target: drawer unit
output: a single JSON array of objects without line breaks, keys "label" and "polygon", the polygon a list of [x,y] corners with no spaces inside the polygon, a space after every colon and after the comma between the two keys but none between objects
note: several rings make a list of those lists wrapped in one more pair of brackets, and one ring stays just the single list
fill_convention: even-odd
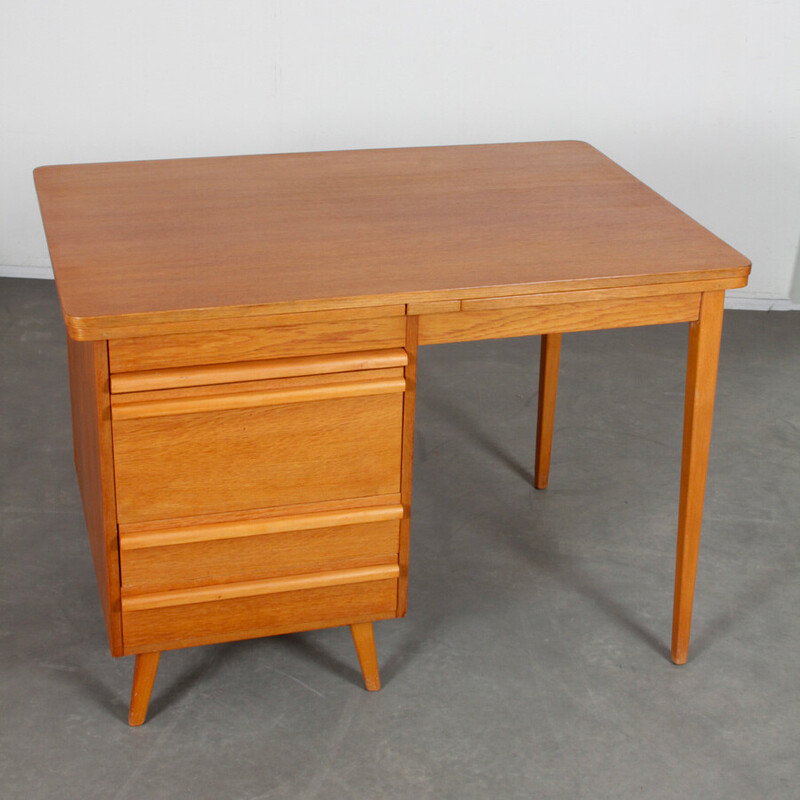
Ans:
[{"label": "drawer unit", "polygon": [[113,372],[109,383],[120,572],[120,602],[124,653],[138,653],[343,624],[352,625],[397,615],[406,575],[401,566],[403,507],[401,500],[401,460],[407,354],[401,347],[374,350]]},{"label": "drawer unit", "polygon": [[[137,655],[129,722],[141,725],[161,650],[338,626],[350,626],[367,689],[380,688],[371,622],[404,615],[407,590],[410,463],[415,372],[405,341],[405,317],[394,314],[380,318],[369,308],[349,321],[342,315],[294,315],[265,330],[239,328],[203,334],[180,333],[86,345],[69,341],[72,369],[93,377],[94,396],[72,394],[75,413],[91,412],[96,440],[80,441],[75,453],[86,501],[88,485],[102,491],[103,524],[88,515],[98,536],[93,542],[110,639],[114,655]],[[365,349],[342,351],[342,346],[355,344]],[[103,464],[102,475],[91,471]]]}]

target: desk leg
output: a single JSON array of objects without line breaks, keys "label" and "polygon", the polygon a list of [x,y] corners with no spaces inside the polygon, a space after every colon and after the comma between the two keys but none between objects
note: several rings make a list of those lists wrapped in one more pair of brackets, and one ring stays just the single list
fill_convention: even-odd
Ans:
[{"label": "desk leg", "polygon": [[365,686],[368,691],[377,691],[381,688],[374,637],[373,624],[369,622],[350,625],[351,631],[361,668]]},{"label": "desk leg", "polygon": [[688,656],[691,620],[711,431],[723,313],[724,290],[703,293],[701,300],[699,319],[690,324],[685,404],[682,465],[680,492],[671,658],[677,664],[684,664]]},{"label": "desk leg", "polygon": [[134,670],[132,690],[128,721],[130,726],[138,726],[144,723],[148,708],[151,694],[160,658],[160,652],[150,652],[136,655]]},{"label": "desk leg", "polygon": [[561,333],[541,335],[539,380],[538,412],[536,440],[534,483],[536,489],[545,489],[548,484],[552,444],[561,343]]}]

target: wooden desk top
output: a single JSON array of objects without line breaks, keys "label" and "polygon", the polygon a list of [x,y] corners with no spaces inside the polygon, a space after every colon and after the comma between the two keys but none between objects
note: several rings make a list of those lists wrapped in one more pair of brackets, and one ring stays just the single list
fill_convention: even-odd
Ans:
[{"label": "wooden desk top", "polygon": [[728,287],[745,285],[750,262],[587,143],[553,142],[331,152],[39,167],[35,179],[64,317],[73,338],[105,338],[109,329],[218,316],[252,315],[429,300],[458,299],[717,278],[731,282]]}]

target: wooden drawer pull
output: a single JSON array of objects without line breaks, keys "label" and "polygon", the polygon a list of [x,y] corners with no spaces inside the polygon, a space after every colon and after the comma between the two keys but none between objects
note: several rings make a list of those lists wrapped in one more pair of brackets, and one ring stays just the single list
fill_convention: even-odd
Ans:
[{"label": "wooden drawer pull", "polygon": [[406,366],[408,362],[408,355],[402,347],[389,349],[306,357],[283,358],[264,361],[246,361],[237,363],[189,367],[174,369],[157,369],[110,375],[110,389],[112,393],[124,393],[196,386],[335,373]]},{"label": "wooden drawer pull", "polygon": [[113,421],[150,417],[166,416],[287,404],[301,402],[393,393],[406,391],[405,378],[386,378],[384,379],[364,380],[325,385],[251,392],[243,392],[193,397],[131,402],[112,402],[112,417]]},{"label": "wooden drawer pull", "polygon": [[120,526],[120,550],[127,551],[148,548],[254,536],[291,531],[311,530],[316,529],[403,519],[403,505],[397,505],[350,509],[337,511],[312,513],[301,515],[224,523],[212,523],[169,529],[127,533]]},{"label": "wooden drawer pull", "polygon": [[289,577],[203,587],[176,591],[171,591],[122,597],[122,613],[216,601],[325,587],[399,578],[399,565],[393,564],[302,575]]}]

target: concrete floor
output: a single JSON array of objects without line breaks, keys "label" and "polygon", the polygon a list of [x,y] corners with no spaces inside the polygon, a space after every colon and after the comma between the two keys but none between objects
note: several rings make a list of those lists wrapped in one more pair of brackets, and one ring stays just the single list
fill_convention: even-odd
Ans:
[{"label": "concrete floor", "polygon": [[341,629],[169,652],[162,659],[147,724],[135,730],[125,724],[133,659],[112,659],[108,653],[72,464],[65,348],[54,285],[47,281],[0,280],[0,568],[0,796],[5,799],[342,798],[798,798],[800,788],[800,313],[729,312],[726,319],[690,659],[681,669],[668,660],[681,433],[686,325],[565,336],[550,489],[539,493],[531,488],[539,338],[429,347],[420,356],[409,617],[375,625],[384,689],[375,695],[363,691],[350,635]]}]

